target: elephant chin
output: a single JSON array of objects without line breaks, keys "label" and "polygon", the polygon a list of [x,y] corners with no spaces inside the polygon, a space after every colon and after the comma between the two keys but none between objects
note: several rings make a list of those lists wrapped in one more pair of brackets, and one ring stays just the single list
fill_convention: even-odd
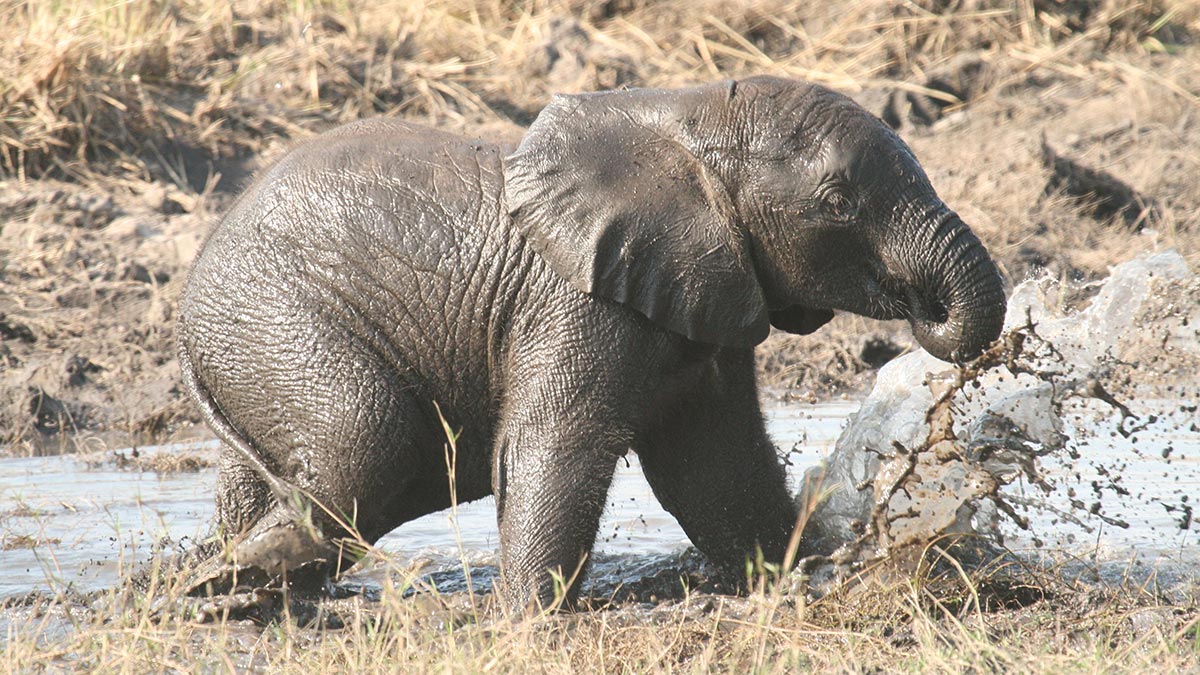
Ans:
[{"label": "elephant chin", "polygon": [[834,315],[833,310],[808,308],[798,305],[794,305],[783,309],[769,312],[770,323],[776,328],[790,333],[804,335],[813,333],[831,320]]}]

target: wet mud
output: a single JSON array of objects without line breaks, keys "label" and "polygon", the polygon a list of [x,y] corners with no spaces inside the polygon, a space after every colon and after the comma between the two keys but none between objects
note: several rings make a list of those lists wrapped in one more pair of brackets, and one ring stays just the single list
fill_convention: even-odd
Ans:
[{"label": "wet mud", "polygon": [[97,451],[159,442],[178,436],[197,436],[199,418],[184,397],[174,356],[173,323],[175,301],[188,264],[198,249],[212,217],[206,208],[217,200],[201,200],[176,188],[151,183],[107,193],[71,184],[48,181],[34,186],[0,181],[0,361],[0,446],[7,457]]}]

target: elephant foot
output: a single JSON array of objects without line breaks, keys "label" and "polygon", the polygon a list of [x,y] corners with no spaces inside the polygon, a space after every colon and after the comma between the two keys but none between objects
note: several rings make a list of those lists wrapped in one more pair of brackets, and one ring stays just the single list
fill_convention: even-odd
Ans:
[{"label": "elephant foot", "polygon": [[251,590],[284,590],[311,595],[329,592],[331,576],[326,561],[312,561],[298,566],[281,575],[272,575],[257,566],[226,563],[207,565],[197,571],[187,583],[184,595],[191,597],[210,597],[234,594]]},{"label": "elephant foot", "polygon": [[325,539],[315,527],[291,521],[266,520],[236,539],[221,552],[213,556],[197,567],[186,584],[186,594],[193,597],[232,594],[251,589],[285,588],[293,591],[313,593],[324,591],[343,556],[342,547]]},{"label": "elephant foot", "polygon": [[321,600],[330,597],[330,577],[340,559],[339,548],[323,539],[315,528],[290,521],[255,527],[196,568],[185,586],[185,596],[174,603],[174,612],[204,623],[222,621],[251,621],[258,624],[266,624],[289,619],[302,626],[324,628],[341,628],[342,620],[321,607]]},{"label": "elephant foot", "polygon": [[208,623],[249,620],[258,623],[268,623],[279,616],[285,603],[282,592],[278,589],[256,588],[205,598],[189,598],[181,601],[179,609],[184,616],[189,616],[200,623]]}]

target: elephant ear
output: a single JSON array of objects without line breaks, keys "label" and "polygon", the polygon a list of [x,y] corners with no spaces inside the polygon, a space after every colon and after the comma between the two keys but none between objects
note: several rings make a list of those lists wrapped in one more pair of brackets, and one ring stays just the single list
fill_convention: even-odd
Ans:
[{"label": "elephant ear", "polygon": [[765,339],[770,327],[763,295],[726,191],[689,147],[689,130],[704,116],[704,123],[714,123],[712,110],[724,111],[734,84],[682,90],[636,90],[555,97],[534,122],[517,149],[504,163],[507,208],[520,232],[553,269],[580,290],[626,304],[658,324],[696,341],[727,346],[752,346]]}]

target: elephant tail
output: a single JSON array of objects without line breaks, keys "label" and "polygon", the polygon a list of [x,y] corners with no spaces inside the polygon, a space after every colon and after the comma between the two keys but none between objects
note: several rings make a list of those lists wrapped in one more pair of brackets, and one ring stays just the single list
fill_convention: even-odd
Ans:
[{"label": "elephant tail", "polygon": [[235,428],[220,408],[209,389],[200,381],[190,354],[181,339],[178,344],[177,354],[183,381],[199,408],[204,421],[221,441],[238,452],[247,463],[265,482],[281,505],[290,504],[295,496],[305,493],[301,489],[272,472],[263,460],[262,455],[239,430]]}]

